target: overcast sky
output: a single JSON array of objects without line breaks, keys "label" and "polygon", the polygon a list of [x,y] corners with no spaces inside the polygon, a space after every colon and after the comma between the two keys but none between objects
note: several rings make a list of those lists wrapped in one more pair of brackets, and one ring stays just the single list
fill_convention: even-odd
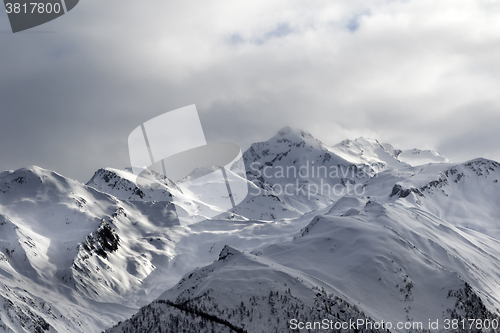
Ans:
[{"label": "overcast sky", "polygon": [[266,140],[286,125],[307,130],[326,144],[335,144],[346,138],[373,137],[401,148],[435,149],[456,162],[478,157],[500,160],[500,0],[323,1],[265,0],[198,1],[82,0],[71,12],[42,26],[16,34],[11,34],[6,12],[0,12],[0,170],[37,165],[86,182],[99,167],[129,167],[127,137],[141,123],[165,112],[196,103],[208,141],[223,140],[239,143],[245,150],[252,142]]}]

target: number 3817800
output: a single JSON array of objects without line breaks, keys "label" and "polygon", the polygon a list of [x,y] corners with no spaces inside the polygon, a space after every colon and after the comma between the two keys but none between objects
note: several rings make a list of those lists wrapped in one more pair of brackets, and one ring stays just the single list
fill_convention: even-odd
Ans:
[{"label": "number 3817800", "polygon": [[26,13],[37,14],[35,13],[41,14],[48,13],[46,14],[55,13],[59,13],[61,10],[61,5],[58,3],[53,4],[51,3],[33,3],[25,4],[27,3],[22,4],[18,3],[6,3],[6,10],[8,14],[14,13],[16,14],[21,13],[28,14]]}]

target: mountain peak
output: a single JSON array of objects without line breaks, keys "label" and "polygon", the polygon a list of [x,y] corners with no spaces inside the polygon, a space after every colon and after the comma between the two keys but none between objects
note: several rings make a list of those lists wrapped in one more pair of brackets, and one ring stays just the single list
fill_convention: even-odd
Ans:
[{"label": "mountain peak", "polygon": [[[128,200],[143,200],[156,201],[169,200],[171,190],[178,189],[174,183],[168,179],[152,171],[144,175],[145,178],[138,178],[128,170],[121,170],[110,168],[101,168],[95,172],[94,176],[85,184],[97,190],[114,196],[119,199]],[[155,190],[151,188],[145,180],[158,184]]]},{"label": "mountain peak", "polygon": [[137,177],[128,170],[120,170],[112,168],[100,168],[95,172],[93,176],[86,184],[87,185],[93,185],[100,180],[103,179],[107,182],[109,182],[109,179],[118,177],[133,183],[135,182]]},{"label": "mountain peak", "polygon": [[4,172],[3,171],[0,175],[6,174],[10,174],[22,176],[34,175],[39,177],[41,176],[48,175],[53,173],[55,172],[40,167],[35,165],[34,165],[26,167],[20,168],[16,170],[8,170]]},{"label": "mountain peak", "polygon": [[217,260],[221,261],[229,257],[230,256],[241,253],[240,251],[233,247],[228,245],[225,245],[223,249],[221,251],[219,255],[219,259]]},{"label": "mountain peak", "polygon": [[278,131],[278,135],[283,136],[293,131],[296,131],[296,129],[294,129],[288,126],[286,126],[284,127]]},{"label": "mountain peak", "polygon": [[69,182],[73,181],[53,171],[42,168],[38,166],[33,165],[33,166],[26,167],[15,170],[10,170],[0,173],[0,186],[4,189],[3,191],[19,186],[28,186],[28,184],[37,184],[37,186],[45,182],[57,182],[61,181],[65,182]]},{"label": "mountain peak", "polygon": [[300,129],[291,127],[290,126],[286,126],[284,127],[278,131],[278,135],[283,136],[289,134],[303,135],[304,134],[310,134]]},{"label": "mountain peak", "polygon": [[289,127],[290,126],[286,126],[284,127],[278,131],[277,136],[284,137],[295,137],[303,139],[312,139],[318,141],[308,132],[304,131],[300,129]]},{"label": "mountain peak", "polygon": [[371,138],[359,137],[354,140],[354,143],[356,143],[360,145],[381,146],[380,142],[376,139]]}]

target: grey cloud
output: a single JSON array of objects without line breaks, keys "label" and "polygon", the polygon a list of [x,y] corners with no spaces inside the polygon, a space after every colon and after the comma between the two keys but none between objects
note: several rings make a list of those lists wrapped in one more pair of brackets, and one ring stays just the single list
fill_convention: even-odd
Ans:
[{"label": "grey cloud", "polygon": [[[0,34],[0,169],[11,169],[37,164],[85,182],[98,167],[129,167],[127,140],[129,133],[141,123],[165,112],[191,104],[197,105],[208,141],[233,141],[246,149],[252,142],[265,140],[287,125],[304,129],[328,144],[359,136],[375,137],[401,148],[435,148],[456,161],[482,156],[500,160],[498,126],[500,77],[497,63],[500,52],[498,13],[489,11],[474,1],[447,1],[456,17],[437,11],[431,3],[374,2],[368,5],[348,1],[334,4],[312,1],[306,8],[296,1],[257,2],[242,9],[219,1],[209,6],[204,2],[190,1],[175,3],[153,1],[145,8],[142,2],[120,2],[120,7],[110,0],[98,4],[82,2],[68,15],[41,27],[39,31],[56,31],[50,34]],[[345,27],[351,19],[353,33]],[[460,22],[462,16],[467,18],[468,26]],[[248,42],[261,39],[266,43]]]}]

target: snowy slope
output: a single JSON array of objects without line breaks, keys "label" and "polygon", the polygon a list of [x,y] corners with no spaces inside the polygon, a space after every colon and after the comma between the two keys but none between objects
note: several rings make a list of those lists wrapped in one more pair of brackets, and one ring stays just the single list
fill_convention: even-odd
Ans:
[{"label": "snowy slope", "polygon": [[[247,172],[247,178],[255,185],[257,190],[252,189],[249,193],[258,195],[252,196],[250,200],[255,200],[264,195],[273,196],[280,205],[279,209],[272,213],[274,218],[290,217],[326,207],[346,192],[351,191],[354,186],[364,182],[376,173],[373,167],[364,161],[352,162],[338,155],[334,151],[306,132],[288,127],[284,127],[276,135],[267,141],[253,144],[243,155]],[[290,215],[290,211],[295,214]]]},{"label": "snowy slope", "polygon": [[139,201],[141,200],[148,201],[171,201],[171,192],[178,192],[179,190],[175,184],[168,179],[157,174],[155,175],[150,174],[151,177],[157,177],[155,179],[159,185],[156,190],[148,189],[137,184],[137,177],[127,170],[120,170],[109,168],[99,169],[87,183],[86,185],[100,191],[114,196],[119,199]]},{"label": "snowy slope", "polygon": [[[157,297],[163,291],[177,282],[186,271],[211,262],[226,243],[247,244],[249,249],[282,237],[281,226],[269,231],[265,223],[228,214],[220,222],[193,225],[189,228],[177,226],[173,207],[169,202],[144,200],[128,173],[111,169],[98,170],[89,183],[101,191],[36,166],[2,173],[0,177],[0,273],[4,286],[0,293],[7,301],[13,303],[0,312],[6,330],[23,331],[20,327],[51,327],[56,331],[97,332],[128,316]],[[165,188],[154,193],[142,192],[142,195],[164,200]],[[183,197],[173,186],[169,186],[169,192]],[[272,207],[273,199],[269,199],[267,207]],[[301,226],[292,225],[294,231]],[[196,197],[189,202],[196,203]]]},{"label": "snowy slope", "polygon": [[[499,307],[500,241],[482,235],[468,234],[425,211],[399,203],[389,204],[344,198],[350,202],[341,202],[324,216],[319,216],[291,242],[268,247],[259,253],[289,267],[301,270],[316,277],[334,287],[343,298],[359,305],[360,309],[375,319],[395,322],[408,320],[425,322],[429,319],[443,319],[449,316],[447,309],[454,309],[455,300],[449,297],[449,292],[463,288],[465,282],[469,283],[492,312]],[[384,300],[384,306],[380,306],[380,300]]]},{"label": "snowy slope", "polygon": [[[326,207],[346,194],[351,194],[373,176],[385,170],[403,169],[421,164],[438,163],[446,163],[450,161],[435,152],[416,149],[405,151],[398,150],[386,143],[382,143],[374,139],[359,138],[353,141],[345,140],[338,144],[330,147],[324,144],[305,131],[285,127],[267,141],[253,144],[243,155],[247,172],[247,177],[255,186],[250,192],[253,196],[234,211],[242,215],[262,219],[272,217],[272,219],[288,217]],[[261,199],[264,195],[273,196],[280,205],[279,209],[266,215],[257,216],[251,214],[251,209],[246,207],[250,200],[254,202],[267,201]],[[261,204],[261,211],[267,209]]]},{"label": "snowy slope", "polygon": [[[370,320],[354,306],[326,291],[324,283],[295,270],[283,266],[263,258],[243,253],[227,245],[221,252],[217,261],[209,266],[186,275],[176,286],[165,293],[153,303],[144,308],[131,319],[114,327],[106,332],[150,332],[160,328],[177,333],[186,329],[190,332],[226,332],[289,332],[289,321],[293,319],[300,321],[315,321],[320,322],[324,319],[335,321],[362,320]],[[379,332],[379,330],[366,330],[366,332]]]},{"label": "snowy slope", "polygon": [[345,140],[338,144],[333,146],[331,150],[340,156],[353,163],[361,164],[364,163],[368,164],[377,172],[387,169],[402,168],[409,166],[409,164],[397,159],[403,151],[394,149],[390,144],[382,143],[375,139],[366,139],[361,137],[353,141],[349,140]]},{"label": "snowy slope", "polygon": [[440,155],[437,151],[431,150],[424,150],[416,149],[402,150],[396,149],[391,145],[387,143],[382,143],[375,139],[366,139],[361,137],[354,140],[345,140],[340,143],[333,146],[330,150],[349,161],[357,164],[366,163],[373,167],[378,172],[389,169],[403,168],[409,166],[414,166],[433,163],[447,163],[451,162],[447,158]]},{"label": "snowy slope", "polygon": [[[175,210],[167,201],[150,201],[123,200],[52,172],[35,167],[0,174],[0,216],[3,221],[0,225],[0,271],[5,290],[0,294],[15,303],[15,309],[23,309],[24,304],[12,299],[10,290],[24,290],[27,294],[26,299],[45,299],[52,309],[65,319],[57,319],[37,311],[35,305],[29,309],[42,318],[58,331],[74,331],[89,332],[100,331],[154,299],[157,295],[177,281],[185,272],[185,265],[175,265],[175,243],[188,233],[186,229],[179,226],[174,214]],[[3,320],[8,327],[17,327],[16,318]],[[122,184],[125,180],[111,174],[108,169],[106,175]],[[134,192],[127,187],[122,192],[122,198]]]},{"label": "snowy slope", "polygon": [[450,163],[451,161],[445,157],[439,154],[439,152],[432,150],[428,150],[410,149],[408,150],[404,150],[399,154],[397,158],[401,161],[414,166],[433,163]]},{"label": "snowy slope", "polygon": [[397,198],[403,198],[409,203],[425,210],[461,228],[469,228],[500,239],[500,207],[498,199],[500,195],[500,163],[480,158],[463,163],[451,164],[435,164],[409,168],[402,170],[392,170],[381,173],[368,182],[365,188],[365,195],[382,201],[393,200]]},{"label": "snowy slope", "polygon": [[[202,202],[209,193],[211,184],[201,184],[194,191],[184,192],[175,184],[161,175],[150,173],[139,181],[127,170],[100,169],[86,185],[50,171],[34,167],[0,173],[0,332],[22,332],[43,331],[100,332],[137,313],[132,319],[113,329],[140,327],[153,331],[164,325],[200,332],[244,330],[250,332],[286,332],[292,314],[305,320],[363,318],[396,321],[439,319],[457,317],[494,318],[499,312],[500,251],[499,164],[493,161],[478,159],[463,163],[452,163],[435,152],[417,150],[401,151],[376,140],[359,138],[328,147],[304,131],[285,128],[270,140],[252,145],[244,154],[250,195],[229,212]],[[206,212],[219,212],[219,216],[188,226],[178,225],[173,197],[183,213],[200,218]],[[312,190],[325,184],[340,191],[325,193]],[[309,172],[306,177],[292,170]]]},{"label": "snowy slope", "polygon": [[[152,331],[160,327],[179,329],[189,326],[192,331],[210,332],[213,326],[208,324],[223,321],[248,332],[290,332],[290,319],[302,321],[320,321],[326,318],[344,322],[350,318],[370,317],[372,321],[426,323],[430,320],[458,318],[490,320],[498,319],[500,247],[498,241],[480,234],[468,234],[424,211],[415,208],[408,209],[405,203],[383,204],[352,198],[344,198],[326,214],[317,217],[291,241],[287,241],[255,251],[258,256],[241,253],[232,247],[227,247],[221,252],[218,262],[188,274],[173,288],[129,320],[113,328],[108,332],[139,332]],[[328,300],[335,300],[335,306],[323,307],[317,302],[331,304]]]},{"label": "snowy slope", "polygon": [[[129,320],[113,328],[108,332],[139,332],[152,331],[160,327],[171,328],[175,331],[189,327],[190,331],[210,332],[214,324],[223,322],[246,332],[291,332],[290,320],[309,321],[320,321],[325,318],[337,321],[364,318],[380,322],[423,322],[439,319],[442,324],[446,318],[498,319],[499,242],[482,236],[466,234],[445,222],[417,209],[408,210],[405,204],[388,205],[351,198],[344,198],[326,214],[317,217],[291,240],[254,251],[257,256],[243,253],[231,247],[225,247],[215,263],[187,274],[178,284]],[[478,251],[479,243],[483,251]]]},{"label": "snowy slope", "polygon": [[[356,311],[352,317],[362,313],[376,321],[422,323],[439,320],[441,330],[446,319],[498,319],[500,304],[500,242],[498,234],[499,163],[482,159],[455,164],[436,153],[417,150],[403,152],[374,140],[345,141],[333,147],[327,147],[305,132],[285,128],[267,142],[255,144],[244,154],[250,180],[276,194],[276,184],[286,184],[292,177],[265,177],[264,168],[268,167],[268,173],[290,165],[303,166],[313,162],[328,166],[342,166],[364,170],[371,177],[350,179],[362,184],[362,192],[336,197],[333,203],[321,202],[316,210],[303,197],[293,198],[277,195],[280,199],[311,210],[308,214],[310,223],[305,224],[306,219],[296,219],[293,226],[304,225],[300,231],[292,228],[286,218],[266,225],[265,235],[281,230],[283,237],[265,242],[261,245],[253,244],[252,254],[244,254],[232,247],[225,247],[216,263],[188,273],[178,284],[129,320],[114,328],[110,332],[141,332],[177,324],[176,329],[183,329],[195,320],[190,329],[209,333],[214,325],[231,324],[233,329],[250,332],[289,332],[290,308],[269,299],[272,295],[281,294],[285,285],[291,288],[290,295],[281,296],[291,307],[304,309],[293,314],[297,317],[311,321],[340,316],[346,313],[335,307],[326,312],[317,303],[319,295],[307,291],[318,289]],[[246,242],[237,243],[241,250],[251,249],[250,235],[243,228],[241,235]],[[254,296],[264,302],[254,301],[250,307],[245,303]],[[280,304],[277,312],[267,308],[268,304]],[[323,159],[326,154],[330,155],[331,165]],[[315,304],[318,312],[311,311],[311,304]],[[305,182],[313,183],[318,180],[306,178]]]},{"label": "snowy slope", "polygon": [[[53,312],[59,312],[63,320],[50,316],[43,318],[57,330],[64,331],[66,326],[72,331],[94,331],[96,327],[105,328],[110,320],[114,320],[117,310],[129,313],[136,307],[137,295],[130,299],[129,293],[135,294],[142,287],[142,281],[151,272],[154,265],[151,254],[155,248],[147,244],[147,229],[159,229],[153,224],[166,224],[163,217],[160,222],[159,216],[166,207],[155,207],[150,203],[148,207],[126,204],[109,195],[41,168],[34,167],[0,174],[0,213],[3,220],[1,226],[0,249],[6,259],[1,262],[5,296],[13,301],[16,309],[25,306],[11,299],[8,294],[17,289],[27,293],[27,299],[44,299]],[[167,225],[160,234],[164,236],[177,233]],[[116,302],[116,309],[108,310],[107,302]],[[163,251],[162,256],[167,257],[168,251]],[[91,314],[99,308],[99,315]],[[30,309],[36,313],[36,305]],[[15,320],[10,320],[12,325],[16,325]],[[121,234],[118,241],[117,230]],[[132,234],[130,240],[126,233]],[[134,223],[140,227],[134,228]]]}]

